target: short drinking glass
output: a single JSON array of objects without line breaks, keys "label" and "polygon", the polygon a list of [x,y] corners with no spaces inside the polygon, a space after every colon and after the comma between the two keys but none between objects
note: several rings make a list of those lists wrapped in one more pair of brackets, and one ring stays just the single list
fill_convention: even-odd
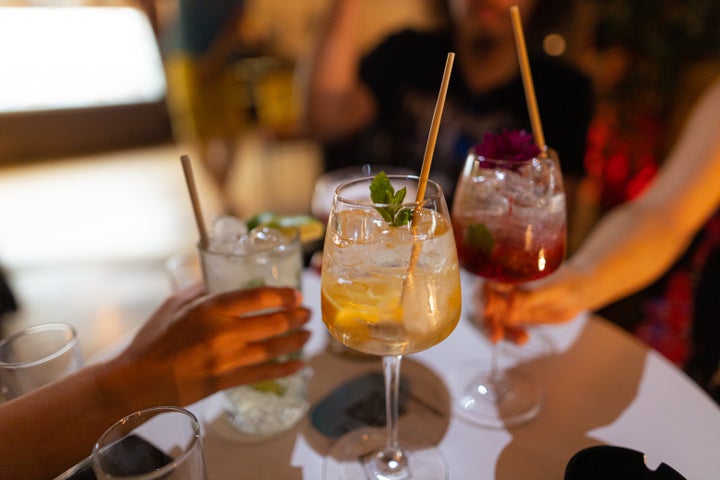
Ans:
[{"label": "short drinking glass", "polygon": [[0,341],[0,387],[3,391],[4,396],[9,399],[15,398],[61,378],[81,368],[83,364],[83,360],[75,329],[70,325],[62,323],[49,323],[34,326],[12,335]]},{"label": "short drinking glass", "polygon": [[[233,217],[223,216],[214,221],[208,246],[199,250],[204,281],[208,292],[213,293],[263,286],[291,287],[300,290],[303,265],[299,234],[296,228],[279,229],[264,227],[257,227],[248,232],[244,223]],[[307,396],[307,371],[302,370],[286,377],[231,388],[224,392],[228,402],[231,422],[239,434],[238,440],[254,441],[286,431],[296,424],[303,416],[309,407]]]},{"label": "short drinking glass", "polygon": [[102,435],[93,448],[92,457],[93,472],[98,480],[153,480],[157,479],[172,480],[206,480],[206,474],[198,419],[190,412],[178,407],[155,407],[136,412],[120,420],[113,425]]}]

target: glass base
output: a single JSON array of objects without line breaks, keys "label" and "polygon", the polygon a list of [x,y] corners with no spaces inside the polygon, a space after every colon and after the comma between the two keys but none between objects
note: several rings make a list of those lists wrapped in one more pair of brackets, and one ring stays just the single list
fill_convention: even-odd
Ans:
[{"label": "glass base", "polygon": [[334,443],[325,459],[323,470],[323,479],[328,480],[355,480],[359,479],[374,480],[439,480],[448,479],[448,469],[445,459],[437,447],[410,432],[400,430],[400,441],[403,453],[407,461],[407,468],[396,471],[381,471],[375,460],[378,452],[385,448],[386,440],[386,430],[382,428],[371,428],[367,427],[354,430],[344,435]]},{"label": "glass base", "polygon": [[557,353],[558,349],[549,333],[542,327],[533,326],[527,328],[528,340],[525,344],[520,345],[507,341],[503,341],[498,347],[500,350],[500,357],[517,362],[527,362],[535,359],[549,356]]},{"label": "glass base", "polygon": [[520,425],[534,419],[541,410],[542,402],[542,392],[540,388],[532,378],[516,370],[506,370],[500,378],[490,379],[489,363],[473,363],[464,366],[453,373],[450,378],[454,409],[460,418],[472,424],[490,428],[503,428]]}]

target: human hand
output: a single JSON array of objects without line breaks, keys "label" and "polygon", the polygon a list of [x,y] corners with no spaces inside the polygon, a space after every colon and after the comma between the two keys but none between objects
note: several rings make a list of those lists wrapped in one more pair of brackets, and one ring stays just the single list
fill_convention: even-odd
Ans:
[{"label": "human hand", "polygon": [[579,287],[573,272],[569,268],[561,267],[557,272],[543,279],[516,286],[509,290],[500,289],[491,282],[483,282],[475,294],[476,311],[482,312],[482,322],[492,341],[496,343],[504,338],[519,344],[524,344],[528,340],[527,325],[563,323],[572,319],[585,308],[578,293]]},{"label": "human hand", "polygon": [[473,297],[476,312],[483,312],[476,321],[480,327],[484,328],[489,338],[493,343],[497,343],[504,339],[523,345],[528,339],[528,335],[524,327],[509,324],[507,320],[508,315],[512,312],[515,298],[515,287],[499,288],[499,284],[486,281],[479,284]]},{"label": "human hand", "polygon": [[106,364],[96,382],[100,391],[116,401],[128,401],[134,410],[154,405],[187,405],[228,387],[289,375],[302,367],[302,362],[295,360],[283,362],[270,361],[276,358],[299,350],[309,338],[309,331],[298,329],[309,320],[310,311],[302,306],[300,293],[289,288],[262,287],[206,296],[202,285],[196,285],[172,296],[154,313],[122,353]]}]

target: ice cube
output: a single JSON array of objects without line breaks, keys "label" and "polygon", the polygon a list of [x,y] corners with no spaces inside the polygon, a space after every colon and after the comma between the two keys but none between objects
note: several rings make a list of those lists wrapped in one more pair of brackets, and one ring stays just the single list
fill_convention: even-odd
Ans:
[{"label": "ice cube", "polygon": [[249,252],[249,243],[247,235],[232,237],[225,239],[212,239],[209,248],[211,252],[229,255],[243,255]]},{"label": "ice cube", "polygon": [[285,245],[289,243],[286,235],[282,231],[272,228],[260,226],[253,229],[249,232],[248,237],[249,248],[255,253],[273,250],[280,250]]},{"label": "ice cube", "polygon": [[515,172],[505,170],[503,182],[504,194],[513,205],[513,209],[516,205],[525,206],[532,206],[537,204],[543,198],[538,196],[535,190],[532,179]]},{"label": "ice cube", "polygon": [[471,218],[479,213],[483,216],[498,216],[506,214],[509,210],[509,203],[507,198],[503,194],[501,187],[501,182],[496,178],[494,174],[473,178],[472,182],[463,187],[468,189],[467,196],[463,191],[456,203],[454,210],[456,213],[465,214]]},{"label": "ice cube", "polygon": [[237,240],[239,238],[247,234],[247,228],[245,222],[228,215],[224,215],[216,218],[213,222],[211,229],[211,234],[212,240],[218,243],[224,243]]},{"label": "ice cube", "polygon": [[247,248],[247,229],[244,222],[234,217],[225,215],[216,218],[212,224],[210,232],[209,245],[208,249],[212,252],[226,254],[242,254],[246,252]]},{"label": "ice cube", "polygon": [[372,240],[379,235],[381,229],[385,227],[384,223],[380,219],[376,212],[365,210],[344,210],[336,214],[333,218],[333,225],[330,227],[333,233],[332,240],[336,246],[343,248],[355,243],[365,243]]},{"label": "ice cube", "polygon": [[434,299],[433,290],[429,288],[430,282],[416,271],[412,271],[408,276],[405,282],[402,297],[403,324],[406,330],[418,334],[426,333],[432,330],[434,326],[427,309]]}]

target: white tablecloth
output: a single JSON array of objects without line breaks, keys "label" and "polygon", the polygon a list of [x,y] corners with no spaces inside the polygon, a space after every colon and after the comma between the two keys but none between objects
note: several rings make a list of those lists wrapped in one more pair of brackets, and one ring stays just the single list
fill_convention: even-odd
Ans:
[{"label": "white tablecloth", "polygon": [[[403,373],[410,377],[412,391],[418,401],[408,403],[407,414],[401,418],[401,428],[407,427],[436,440],[449,465],[450,478],[459,480],[492,478],[504,480],[561,479],[567,462],[578,451],[591,445],[608,444],[629,447],[646,453],[648,465],[653,468],[663,461],[690,479],[715,479],[720,469],[720,409],[701,389],[665,359],[607,321],[597,317],[583,316],[558,327],[544,327],[543,331],[556,347],[557,353],[524,360],[516,366],[533,375],[544,388],[544,407],[536,419],[525,425],[509,429],[486,429],[468,424],[453,414],[446,381],[452,369],[468,361],[489,357],[489,345],[465,317],[445,341],[427,351],[407,357],[403,362]],[[203,441],[210,479],[320,479],[324,455],[332,441],[316,430],[307,418],[289,432],[256,444],[243,443],[233,439],[224,420],[222,396],[216,395],[189,407],[202,419],[204,432]],[[320,317],[319,276],[308,270],[303,277],[304,302],[314,310],[310,326],[314,333],[304,351],[314,374],[310,384],[310,399],[313,405],[342,383],[364,372],[381,370],[380,360],[353,360],[325,352],[326,333]],[[464,276],[464,297],[471,294],[470,279]]]}]

